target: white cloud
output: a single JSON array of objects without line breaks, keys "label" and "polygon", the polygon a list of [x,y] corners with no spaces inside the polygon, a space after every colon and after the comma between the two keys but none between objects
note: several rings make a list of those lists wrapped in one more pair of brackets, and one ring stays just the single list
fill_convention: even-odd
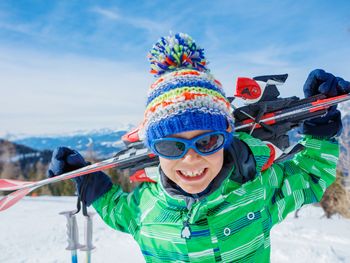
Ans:
[{"label": "white cloud", "polygon": [[36,35],[32,24],[11,23],[9,22],[0,22],[0,29],[19,33],[29,35]]},{"label": "white cloud", "polygon": [[118,11],[114,8],[113,10],[109,9],[107,9],[99,7],[96,6],[91,9],[91,11],[100,15],[108,19],[115,20],[120,20],[121,18],[119,11]]},{"label": "white cloud", "polygon": [[79,129],[90,129],[106,127],[112,128],[123,123],[136,123],[142,120],[147,91],[152,78],[146,69],[133,64],[121,63],[99,59],[95,59],[71,55],[61,56],[56,55],[0,48],[0,78],[2,82],[0,89],[1,94],[0,101],[1,109],[0,116],[1,122],[0,135],[8,132],[25,133],[33,133],[73,131]]},{"label": "white cloud", "polygon": [[157,22],[154,18],[150,18],[150,19],[138,16],[128,16],[124,15],[115,7],[109,9],[105,8],[97,7],[93,7],[91,11],[98,14],[107,19],[109,19],[113,21],[117,21],[118,20],[119,22],[127,24],[133,27],[142,29],[150,33],[155,34],[163,33],[168,31],[171,26],[170,20],[166,21]]}]

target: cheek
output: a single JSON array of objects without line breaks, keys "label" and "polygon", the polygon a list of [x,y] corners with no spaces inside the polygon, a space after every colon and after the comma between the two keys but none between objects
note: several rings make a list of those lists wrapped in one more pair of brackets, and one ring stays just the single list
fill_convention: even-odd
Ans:
[{"label": "cheek", "polygon": [[224,151],[222,150],[219,151],[211,155],[207,156],[205,158],[208,164],[209,162],[210,166],[210,167],[214,173],[219,173],[223,165],[224,159]]},{"label": "cheek", "polygon": [[167,176],[171,176],[171,172],[176,164],[178,162],[175,160],[171,160],[160,157],[159,156],[160,165],[163,171]]}]

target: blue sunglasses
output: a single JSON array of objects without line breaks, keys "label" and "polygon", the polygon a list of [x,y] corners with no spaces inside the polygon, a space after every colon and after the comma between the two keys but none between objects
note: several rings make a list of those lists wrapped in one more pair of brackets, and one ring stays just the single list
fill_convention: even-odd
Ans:
[{"label": "blue sunglasses", "polygon": [[161,157],[169,159],[180,159],[187,153],[190,148],[199,154],[203,156],[210,155],[218,151],[224,147],[227,141],[232,137],[232,133],[215,131],[202,134],[191,139],[176,138],[172,137],[167,137],[154,140],[150,145],[153,152]]}]

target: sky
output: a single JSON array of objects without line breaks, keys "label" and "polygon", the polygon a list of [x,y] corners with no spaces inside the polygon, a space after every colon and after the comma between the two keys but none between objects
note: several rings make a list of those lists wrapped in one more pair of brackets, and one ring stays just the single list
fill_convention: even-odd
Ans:
[{"label": "sky", "polygon": [[106,128],[119,129],[130,124],[136,125],[142,121],[148,87],[155,79],[149,72],[147,53],[161,36],[182,32],[191,35],[198,45],[203,48],[211,70],[215,77],[222,82],[227,95],[233,95],[237,77],[252,77],[260,75],[280,74],[289,73],[289,79],[280,89],[282,96],[303,96],[302,86],[311,69],[320,68],[346,79],[350,79],[350,2],[317,0],[301,1],[245,1],[203,0],[187,1],[183,0],[169,1],[154,0],[144,1],[122,1],[42,0],[22,1],[1,0],[0,8],[0,136],[5,137],[11,134],[43,135],[48,134],[58,134]]}]

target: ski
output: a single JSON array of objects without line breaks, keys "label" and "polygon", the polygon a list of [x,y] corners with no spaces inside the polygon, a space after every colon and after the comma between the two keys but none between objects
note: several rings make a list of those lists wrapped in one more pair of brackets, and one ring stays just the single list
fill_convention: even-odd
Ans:
[{"label": "ski", "polygon": [[[317,115],[312,115],[312,118],[322,115],[317,113],[325,110],[332,106],[333,106],[345,101],[350,100],[350,94],[346,94],[338,96],[329,98],[321,99],[317,99],[314,101],[307,103],[269,113],[264,114],[259,121],[255,121],[254,117],[248,115],[247,120],[240,122],[236,122],[237,126],[234,131],[238,131],[255,126],[254,128],[261,128],[261,123],[271,125],[275,124],[279,121],[287,119],[291,117],[296,118],[301,115],[307,114],[311,114],[315,113]],[[307,120],[309,116],[303,116],[303,120]]]},{"label": "ski", "polygon": [[128,151],[124,151],[116,157],[109,159],[93,164],[84,167],[58,176],[37,181],[27,181],[4,179],[0,179],[0,191],[14,191],[0,199],[0,212],[7,209],[15,204],[28,194],[41,186],[60,181],[74,178],[80,176],[104,170],[110,169],[116,167],[122,167],[131,163],[136,163],[145,159],[151,159],[155,157],[146,149],[140,149],[136,150],[131,148],[132,149]]},{"label": "ski", "polygon": [[117,166],[117,160],[114,158],[110,158],[112,159],[105,160],[79,169],[71,172],[65,173],[61,175],[50,178],[45,179],[38,181],[31,181],[33,182],[26,181],[7,179],[0,179],[0,191],[11,191],[26,188],[34,188],[42,186],[48,184],[80,176],[99,171],[105,170]]},{"label": "ski", "polygon": [[122,154],[118,154],[118,156],[89,165],[79,169],[50,178],[45,179],[37,181],[27,181],[11,179],[0,179],[0,191],[12,191],[27,188],[39,187],[48,184],[65,180],[70,179],[84,175],[117,167],[123,167],[131,163],[146,159],[154,158],[154,155],[150,153],[148,149],[144,148],[136,150],[132,153],[124,151]]}]

